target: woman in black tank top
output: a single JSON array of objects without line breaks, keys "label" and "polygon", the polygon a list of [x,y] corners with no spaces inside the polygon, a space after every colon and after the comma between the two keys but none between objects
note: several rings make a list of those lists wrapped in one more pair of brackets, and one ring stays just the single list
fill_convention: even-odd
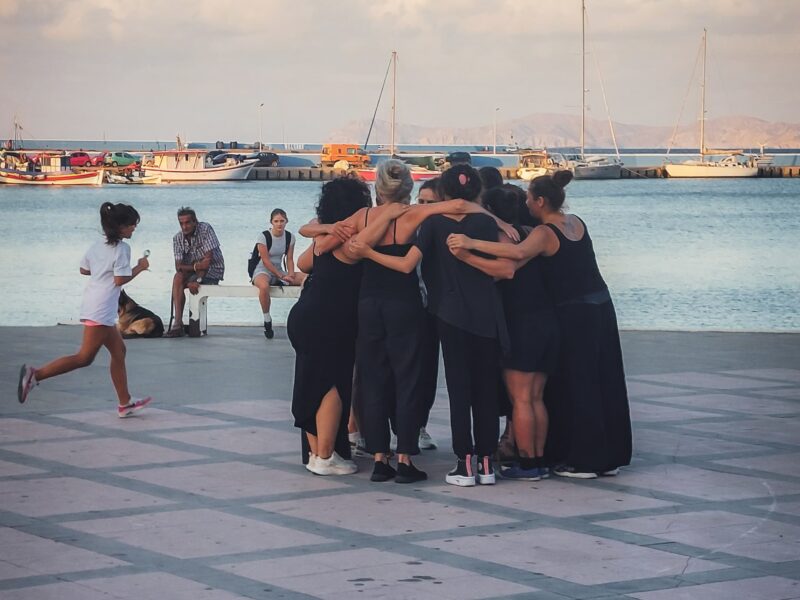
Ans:
[{"label": "woman in black tank top", "polygon": [[[541,266],[542,260],[534,259],[526,261],[518,261],[513,279],[499,281],[497,285],[501,295],[510,338],[510,350],[502,359],[504,384],[513,407],[507,418],[507,429],[513,436],[517,451],[513,464],[502,470],[503,478],[536,482],[545,474],[543,457],[548,428],[548,414],[544,402],[544,389],[549,375],[555,372],[558,358],[558,328],[552,303],[545,290]],[[511,184],[486,191],[483,198],[486,207],[500,218],[517,226],[523,240],[532,229],[519,226],[521,212],[525,210],[525,193],[518,187]],[[468,264],[473,254],[465,252],[458,255]],[[505,238],[505,243],[511,243],[511,239]]]},{"label": "woman in black tank top", "polygon": [[587,228],[580,218],[563,213],[564,188],[573,177],[570,171],[559,171],[553,175],[535,178],[528,189],[527,204],[532,215],[544,222],[518,245],[490,243],[452,234],[447,242],[452,252],[476,250],[500,257],[523,260],[541,256],[545,286],[555,307],[561,336],[561,346],[556,374],[549,380],[545,396],[551,417],[546,451],[547,459],[555,466],[554,473],[562,476],[587,479],[603,475],[616,475],[619,467],[630,464],[632,441],[628,401],[616,315],[607,287],[599,271]]}]

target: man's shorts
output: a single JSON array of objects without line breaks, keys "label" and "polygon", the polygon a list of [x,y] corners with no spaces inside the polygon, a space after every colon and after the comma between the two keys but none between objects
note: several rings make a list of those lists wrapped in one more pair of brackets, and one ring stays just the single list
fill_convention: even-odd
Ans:
[{"label": "man's shorts", "polygon": [[[206,276],[202,276],[202,280],[201,285],[218,285],[221,280],[213,278]],[[193,273],[187,278],[186,283],[190,283],[196,281],[198,277],[198,273]]]}]

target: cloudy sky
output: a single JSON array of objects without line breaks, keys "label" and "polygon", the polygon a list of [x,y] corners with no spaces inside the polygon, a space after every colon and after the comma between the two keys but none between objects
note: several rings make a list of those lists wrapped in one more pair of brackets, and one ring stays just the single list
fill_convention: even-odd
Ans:
[{"label": "cloudy sky", "polygon": [[[398,121],[411,124],[448,127],[470,127],[491,124],[497,107],[498,122],[535,113],[578,113],[580,100],[580,0],[227,0],[0,0],[0,136],[9,135],[15,113],[32,138],[170,140],[179,132],[190,140],[257,140],[260,102],[265,141],[313,142],[323,140],[330,131],[353,119],[370,119],[391,51],[398,50]],[[793,0],[587,0],[590,51],[588,63],[591,115],[605,118],[595,59],[600,65],[613,118],[624,123],[673,126],[686,95],[703,28],[709,28],[709,116],[750,115],[773,121],[800,122],[800,2]],[[696,91],[689,97],[683,122],[697,116]],[[388,107],[378,115],[388,119]]]}]

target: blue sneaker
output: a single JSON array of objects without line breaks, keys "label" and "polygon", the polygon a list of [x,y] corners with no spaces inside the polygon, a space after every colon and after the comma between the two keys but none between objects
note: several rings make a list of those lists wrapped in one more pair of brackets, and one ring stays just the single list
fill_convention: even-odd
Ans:
[{"label": "blue sneaker", "polygon": [[542,477],[541,470],[537,466],[530,469],[523,469],[518,462],[514,462],[511,467],[503,468],[501,470],[501,476],[507,479],[525,481],[540,481]]}]

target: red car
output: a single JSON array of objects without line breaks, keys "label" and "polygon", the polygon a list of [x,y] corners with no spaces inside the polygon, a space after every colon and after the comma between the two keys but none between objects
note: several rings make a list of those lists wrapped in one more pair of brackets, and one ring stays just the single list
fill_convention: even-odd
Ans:
[{"label": "red car", "polygon": [[69,167],[85,167],[103,165],[105,154],[104,152],[97,156],[92,156],[87,153],[82,151],[70,153],[69,162]]}]

